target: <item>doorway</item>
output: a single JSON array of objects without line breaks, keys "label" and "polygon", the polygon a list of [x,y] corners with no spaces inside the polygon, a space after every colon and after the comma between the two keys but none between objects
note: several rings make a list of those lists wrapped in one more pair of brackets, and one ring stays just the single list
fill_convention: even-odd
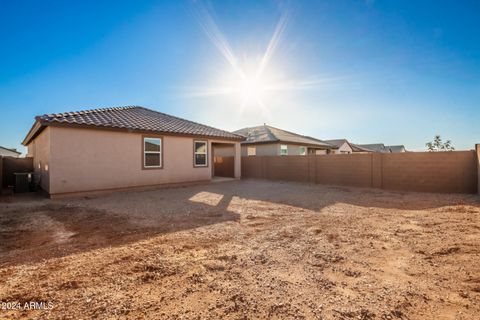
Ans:
[{"label": "doorway", "polygon": [[212,177],[214,178],[216,177],[233,178],[235,177],[235,145],[226,143],[212,143],[212,163],[213,161],[212,170]]}]

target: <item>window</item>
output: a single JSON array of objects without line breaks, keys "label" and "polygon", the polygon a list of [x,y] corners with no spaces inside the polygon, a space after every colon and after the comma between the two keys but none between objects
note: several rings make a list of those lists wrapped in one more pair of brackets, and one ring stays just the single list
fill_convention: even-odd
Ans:
[{"label": "window", "polygon": [[280,155],[288,155],[288,149],[287,145],[281,145],[280,148]]},{"label": "window", "polygon": [[194,166],[197,167],[204,167],[208,166],[208,157],[207,142],[205,141],[194,141]]},{"label": "window", "polygon": [[161,138],[156,138],[144,137],[143,142],[144,140],[144,146],[143,153],[144,157],[143,162],[144,168],[162,168],[162,142]]},{"label": "window", "polygon": [[299,149],[299,154],[302,155],[306,155],[306,152],[307,148],[303,146],[300,146]]},{"label": "window", "polygon": [[255,156],[256,154],[256,147],[250,147],[250,145],[247,149],[247,155],[250,156]]}]

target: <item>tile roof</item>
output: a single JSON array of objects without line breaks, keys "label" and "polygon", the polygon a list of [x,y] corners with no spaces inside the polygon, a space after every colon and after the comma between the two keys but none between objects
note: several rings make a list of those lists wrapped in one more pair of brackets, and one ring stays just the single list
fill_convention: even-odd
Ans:
[{"label": "tile roof", "polygon": [[1,146],[0,147],[0,148],[6,150],[20,155],[22,153],[20,152],[14,148],[9,148]]},{"label": "tile roof", "polygon": [[362,147],[356,144],[351,143],[350,145],[351,145],[353,153],[354,152],[374,152],[376,151],[363,147]]},{"label": "tile roof", "polygon": [[331,140],[324,140],[324,141],[333,146],[338,148],[342,146],[344,143],[351,144],[345,139],[333,139]]},{"label": "tile roof", "polygon": [[[76,126],[99,127],[154,132],[201,136],[238,140],[242,140],[242,137],[233,133],[197,123],[139,106],[127,106],[125,107],[118,107],[86,110],[82,111],[51,114],[47,114],[36,117],[36,124],[39,123],[42,127],[59,124]],[[31,131],[35,129],[35,124],[25,139],[23,144],[27,144],[34,136],[37,133]]]},{"label": "tile roof", "polygon": [[378,143],[374,144],[357,144],[357,146],[363,148],[371,150],[374,152],[381,152],[388,153],[391,151],[382,143]]},{"label": "tile roof", "polygon": [[280,129],[266,125],[260,126],[245,128],[234,131],[234,133],[242,135],[247,139],[241,143],[247,144],[262,143],[286,142],[309,145],[314,145],[319,147],[330,148],[333,146],[321,140],[306,136],[301,135]]},{"label": "tile roof", "polygon": [[391,149],[389,150],[393,153],[397,153],[406,152],[406,150],[404,146],[405,145],[393,145],[391,146],[386,146],[386,148]]}]

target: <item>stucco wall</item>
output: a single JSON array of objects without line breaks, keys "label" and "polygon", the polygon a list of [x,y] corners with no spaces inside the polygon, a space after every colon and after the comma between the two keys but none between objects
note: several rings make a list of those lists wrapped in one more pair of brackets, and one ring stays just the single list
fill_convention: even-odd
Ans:
[{"label": "stucco wall", "polygon": [[[210,180],[212,171],[211,164],[211,142],[224,142],[224,141],[208,139],[209,143],[209,167],[193,167],[193,140],[208,140],[199,138],[172,136],[163,136],[163,169],[150,169],[142,170],[143,135],[138,133],[129,133],[103,130],[50,127],[51,158],[50,163],[50,194],[58,194],[155,185],[162,184],[201,181]],[[240,178],[240,156],[236,162],[235,172]],[[239,143],[235,143],[239,153]]]},{"label": "stucco wall", "polygon": [[259,144],[255,145],[242,145],[241,148],[241,152],[242,156],[247,156],[248,154],[247,155],[248,146],[255,147],[256,149],[256,155],[258,156],[262,156],[279,155],[280,151],[280,145],[278,144]]},{"label": "stucco wall", "polygon": [[335,154],[349,154],[353,152],[353,151],[349,144],[345,142],[337,149],[332,150],[332,153]]},{"label": "stucco wall", "polygon": [[33,163],[34,171],[40,174],[40,185],[43,190],[50,192],[50,164],[51,156],[50,152],[51,148],[51,129],[47,126],[27,147],[27,157],[33,157]]}]

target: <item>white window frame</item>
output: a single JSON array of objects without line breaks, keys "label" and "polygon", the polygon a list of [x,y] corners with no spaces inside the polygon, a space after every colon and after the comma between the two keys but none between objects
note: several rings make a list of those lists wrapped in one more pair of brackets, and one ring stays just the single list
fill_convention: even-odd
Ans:
[{"label": "white window frame", "polygon": [[[208,167],[208,141],[202,140],[194,140],[193,147],[193,161],[194,167]],[[200,164],[200,165],[196,163],[196,155],[199,154],[205,154],[205,164]],[[196,143],[204,143],[205,145],[205,153],[199,152],[196,151]]]},{"label": "white window frame", "polygon": [[[256,156],[256,147],[254,146],[247,146],[247,156]],[[250,151],[253,150],[253,152]]]},{"label": "white window frame", "polygon": [[[143,168],[147,169],[156,168],[163,168],[162,154],[163,152],[163,139],[159,137],[154,137],[144,136],[143,139]],[[145,144],[147,139],[152,140],[157,140],[159,141],[160,151],[146,151],[145,148]],[[146,165],[146,154],[158,154],[159,156],[159,165],[152,166],[150,165]]]},{"label": "white window frame", "polygon": [[[282,145],[284,144],[280,145],[280,155],[283,156],[284,156],[288,155],[288,145]],[[283,152],[281,151],[285,150],[285,154],[283,154]],[[283,148],[284,147],[286,148]]]}]

